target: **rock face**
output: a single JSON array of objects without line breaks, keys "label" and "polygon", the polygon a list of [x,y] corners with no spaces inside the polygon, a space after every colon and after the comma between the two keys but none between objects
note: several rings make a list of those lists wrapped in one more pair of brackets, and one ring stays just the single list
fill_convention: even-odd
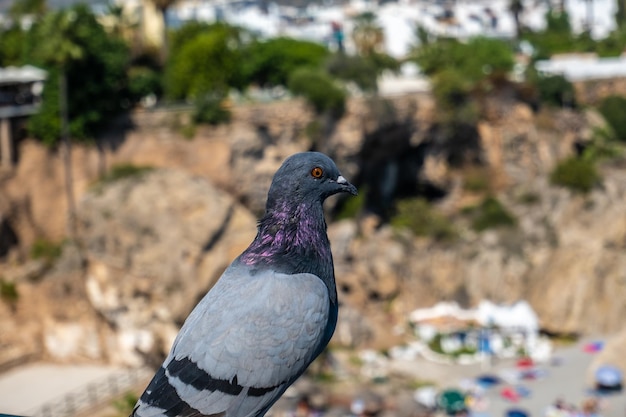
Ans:
[{"label": "rock face", "polygon": [[[33,334],[40,352],[58,360],[105,360],[116,364],[138,365],[152,359],[160,361],[169,348],[180,326],[190,311],[228,265],[252,240],[256,231],[255,217],[232,198],[203,179],[178,170],[157,170],[96,187],[84,195],[79,205],[80,248],[66,247],[61,258],[41,282],[18,282],[19,298],[14,316],[16,327],[27,321],[32,329],[21,334]],[[20,343],[13,332],[0,334],[0,346]],[[32,321],[33,314],[41,318],[40,322]]]},{"label": "rock face", "polygon": [[200,298],[213,284],[232,260],[247,246],[254,236],[256,228],[254,217],[229,196],[215,189],[204,179],[173,170],[158,170],[147,174],[121,181],[86,195],[80,206],[80,226],[87,262],[85,286],[91,304],[116,330],[115,335],[119,349],[115,349],[114,362],[139,361],[134,352],[148,353],[155,350],[160,354],[168,349],[179,327]]},{"label": "rock face", "polygon": [[[363,211],[357,218],[328,224],[342,306],[334,344],[349,346],[386,348],[405,337],[407,312],[448,299],[469,307],[485,298],[504,303],[526,299],[538,313],[543,328],[554,332],[605,333],[621,331],[626,308],[626,173],[622,161],[602,165],[602,182],[585,196],[551,185],[547,177],[557,162],[575,152],[575,145],[589,140],[592,115],[563,110],[550,115],[535,114],[519,102],[496,105],[497,117],[480,122],[475,131],[480,140],[472,145],[473,158],[481,161],[489,189],[518,220],[515,227],[475,232],[463,218],[463,208],[483,198],[462,188],[468,172],[448,163],[458,150],[432,136],[432,100],[410,97],[395,101],[393,111],[372,116],[372,107],[363,101],[350,102],[347,115],[319,147],[335,158],[345,176],[359,183],[370,200],[381,200],[380,209],[389,210],[385,201],[417,188],[440,191],[436,205],[442,214],[453,217],[460,231],[458,240],[442,242],[392,227],[373,214]],[[20,296],[16,303],[0,303],[0,315],[12,318],[0,323],[0,355],[6,346],[35,346],[29,353],[63,359],[103,360],[131,364],[160,359],[188,313],[228,264],[254,238],[255,221],[263,207],[271,176],[286,156],[312,147],[304,132],[312,116],[301,104],[279,103],[274,107],[250,106],[237,109],[233,125],[200,130],[190,141],[145,119],[115,148],[104,153],[107,164],[129,163],[164,168],[109,184],[93,186],[100,156],[95,151],[77,147],[75,158],[81,246],[66,248],[52,269],[33,263],[0,274],[17,285]],[[40,229],[45,237],[62,236],[65,204],[59,158],[26,141],[25,160],[11,177],[0,183],[0,245],[0,250],[9,251],[17,244],[24,253]],[[46,178],[57,184],[42,191]],[[11,241],[11,232],[20,239]]]},{"label": "rock face", "polygon": [[331,232],[341,299],[359,308],[369,320],[379,320],[373,340],[390,340],[393,324],[402,324],[402,318],[416,306],[429,306],[441,300],[455,300],[469,308],[485,298],[504,303],[511,303],[521,299],[527,299],[538,314],[542,328],[557,333],[607,334],[622,329],[626,310],[626,175],[621,168],[605,172],[604,189],[599,189],[586,196],[571,195],[569,191],[545,186],[550,190],[541,196],[541,201],[525,206],[509,206],[521,221],[516,228],[476,233],[466,229],[455,243],[437,243],[425,238],[415,238],[386,226],[368,231],[360,230],[352,224],[338,224],[331,228]]}]

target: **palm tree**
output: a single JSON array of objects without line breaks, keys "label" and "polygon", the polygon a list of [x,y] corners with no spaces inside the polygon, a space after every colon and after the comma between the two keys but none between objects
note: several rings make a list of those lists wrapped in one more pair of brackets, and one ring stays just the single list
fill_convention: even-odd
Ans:
[{"label": "palm tree", "polygon": [[166,16],[167,10],[178,0],[150,0],[154,5],[159,12],[161,16],[162,23],[161,46],[161,58],[163,65],[166,61],[168,56],[168,38],[166,20]]},{"label": "palm tree", "polygon": [[616,22],[618,28],[620,28],[626,24],[626,0],[617,0],[617,9],[615,14],[615,18]]},{"label": "palm tree", "polygon": [[9,14],[14,18],[18,18],[24,15],[31,15],[42,16],[46,11],[46,0],[18,0],[11,5],[9,9]]},{"label": "palm tree", "polygon": [[521,34],[521,29],[520,14],[523,12],[524,8],[523,4],[523,0],[511,0],[510,3],[509,8],[513,16],[515,24],[516,34],[516,38],[520,39],[519,38]]},{"label": "palm tree", "polygon": [[68,10],[46,15],[38,29],[41,36],[47,41],[41,44],[38,55],[46,64],[58,70],[59,96],[59,113],[61,124],[61,141],[63,149],[63,159],[65,175],[65,182],[68,210],[68,220],[67,227],[68,235],[74,240],[77,236],[76,207],[73,185],[73,174],[71,160],[71,151],[72,145],[69,133],[68,96],[67,80],[66,73],[68,64],[73,61],[81,59],[84,53],[83,48],[73,38],[73,25],[76,15],[74,11]]},{"label": "palm tree", "polygon": [[376,22],[376,17],[372,12],[367,12],[356,17],[355,27],[352,32],[352,38],[358,53],[363,56],[370,56],[382,49],[384,41],[384,31]]},{"label": "palm tree", "polygon": [[110,34],[125,41],[131,46],[131,50],[134,56],[142,52],[142,44],[138,30],[140,25],[139,20],[126,11],[124,5],[109,3],[107,10],[108,21],[107,30]]}]

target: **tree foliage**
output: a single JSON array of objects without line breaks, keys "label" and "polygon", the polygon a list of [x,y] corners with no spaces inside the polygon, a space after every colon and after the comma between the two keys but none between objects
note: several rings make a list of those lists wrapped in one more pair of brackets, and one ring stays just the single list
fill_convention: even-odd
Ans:
[{"label": "tree foliage", "polygon": [[355,17],[355,25],[352,34],[352,38],[359,55],[366,56],[382,52],[384,45],[385,38],[383,28],[377,23],[375,14],[369,12],[365,12]]},{"label": "tree foliage", "polygon": [[32,134],[48,144],[54,144],[60,136],[58,72],[62,70],[66,72],[68,83],[68,98],[70,122],[69,129],[72,137],[78,139],[92,138],[102,126],[123,109],[123,103],[126,96],[126,70],[128,58],[128,48],[121,40],[109,37],[92,13],[84,6],[80,5],[69,9],[46,14],[42,20],[36,24],[29,33],[27,50],[24,63],[29,63],[43,67],[49,71],[48,78],[43,94],[43,101],[41,110],[29,120],[29,129]]},{"label": "tree foliage", "polygon": [[386,70],[397,72],[400,66],[399,62],[392,57],[385,54],[374,53],[368,56],[356,55],[347,55],[342,53],[332,54],[327,61],[325,67],[327,72],[332,76],[347,82],[354,82],[362,91],[369,92],[373,92],[377,91],[377,78]]},{"label": "tree foliage", "polygon": [[534,32],[524,32],[522,38],[531,43],[535,49],[534,59],[549,59],[553,54],[575,52],[582,53],[587,52],[592,53],[596,53],[600,56],[619,56],[626,46],[626,29],[623,25],[618,27],[605,38],[598,40],[592,38],[588,30],[576,35],[573,33],[569,22],[569,15],[564,11],[549,10],[546,15],[546,20],[547,24],[545,30]]},{"label": "tree foliage", "polygon": [[481,37],[471,38],[467,43],[449,39],[441,39],[423,44],[415,53],[415,60],[425,74],[431,76],[433,87],[433,92],[439,108],[443,110],[439,115],[439,120],[446,122],[451,121],[474,124],[479,116],[477,106],[470,100],[473,93],[489,91],[497,81],[506,77],[513,67],[514,63],[513,51],[508,44],[500,40]]},{"label": "tree foliage", "polygon": [[344,81],[353,82],[363,91],[377,91],[377,82],[378,72],[373,61],[358,55],[353,56],[342,54],[335,54],[326,62],[326,69],[328,73]]},{"label": "tree foliage", "polygon": [[613,95],[603,99],[599,106],[599,110],[600,112],[612,129],[616,139],[626,143],[626,118],[624,117],[626,109],[626,97]]},{"label": "tree foliage", "polygon": [[343,115],[345,108],[346,93],[343,89],[336,85],[332,78],[327,74],[319,70],[315,70],[307,68],[301,68],[294,71],[291,75],[288,84],[288,88],[293,94],[303,96],[318,115],[325,114],[331,115],[334,119],[338,119]]},{"label": "tree foliage", "polygon": [[512,49],[508,44],[500,40],[482,37],[476,37],[471,39],[466,43],[451,39],[441,39],[424,45],[416,51],[415,60],[425,74],[432,76],[445,70],[456,70],[470,82],[475,83],[495,74],[507,74],[514,66],[514,57]]},{"label": "tree foliage", "polygon": [[558,163],[550,175],[551,184],[562,186],[568,188],[573,191],[583,193],[588,193],[601,179],[600,175],[597,170],[593,161],[586,159],[575,157],[571,157]]},{"label": "tree foliage", "polygon": [[297,69],[303,67],[320,68],[330,53],[324,46],[312,42],[281,37],[262,41],[256,40],[247,45],[245,52],[245,59],[242,63],[244,70],[244,77],[247,84],[255,84],[261,86],[275,86],[279,85],[287,86],[290,75]]},{"label": "tree foliage", "polygon": [[13,2],[9,9],[9,13],[13,19],[18,19],[24,15],[36,15],[40,16],[44,14],[47,9],[45,0],[18,0]]},{"label": "tree foliage", "polygon": [[538,76],[533,81],[538,91],[541,102],[550,105],[561,107],[571,107],[575,105],[575,91],[573,85],[563,75],[550,75],[546,76]]},{"label": "tree foliage", "polygon": [[228,91],[230,87],[241,87],[241,77],[240,66],[241,62],[240,31],[236,28],[221,24],[209,25],[194,23],[185,26],[174,35],[172,39],[170,54],[171,58],[168,62],[165,77],[165,91],[167,96],[172,99],[194,100],[208,92],[217,91]]},{"label": "tree foliage", "polygon": [[0,39],[2,40],[0,50],[0,67],[13,66],[21,65],[24,61],[24,56],[26,52],[26,48],[28,33],[21,29],[19,25],[15,25],[0,32]]}]

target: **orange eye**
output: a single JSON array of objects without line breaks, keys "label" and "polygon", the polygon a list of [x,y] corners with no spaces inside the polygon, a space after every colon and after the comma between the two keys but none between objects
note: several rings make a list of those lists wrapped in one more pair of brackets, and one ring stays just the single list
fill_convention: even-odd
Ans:
[{"label": "orange eye", "polygon": [[312,169],[311,174],[314,178],[321,178],[323,174],[323,172],[322,168],[318,167],[316,167]]}]

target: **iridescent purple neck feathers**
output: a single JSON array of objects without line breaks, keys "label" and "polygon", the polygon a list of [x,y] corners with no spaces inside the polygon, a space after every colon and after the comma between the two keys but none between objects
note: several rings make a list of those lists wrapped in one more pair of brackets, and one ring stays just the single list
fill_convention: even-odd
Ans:
[{"label": "iridescent purple neck feathers", "polygon": [[321,264],[325,270],[329,267],[332,272],[332,258],[329,241],[326,232],[326,225],[321,204],[317,202],[310,204],[303,203],[290,207],[286,202],[280,202],[272,209],[268,210],[265,215],[260,221],[256,238],[240,257],[241,262],[250,266],[270,266],[281,269],[288,268],[293,270],[281,272],[296,273],[302,272],[319,273],[327,273],[327,271],[318,271]]}]

